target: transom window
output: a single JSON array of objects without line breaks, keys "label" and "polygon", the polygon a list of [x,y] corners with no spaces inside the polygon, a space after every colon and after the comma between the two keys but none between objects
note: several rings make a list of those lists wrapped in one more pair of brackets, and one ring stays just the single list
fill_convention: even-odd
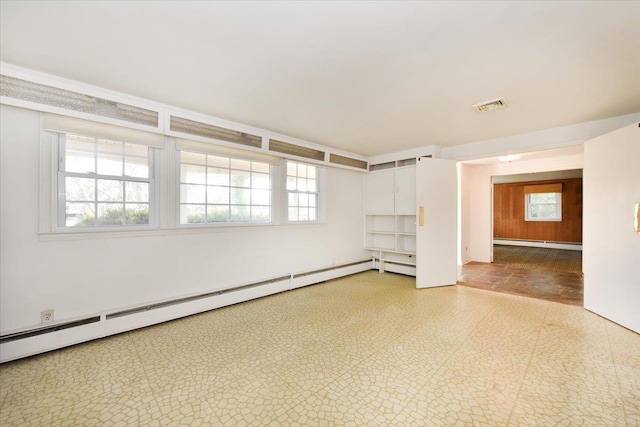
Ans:
[{"label": "transom window", "polygon": [[62,227],[92,227],[138,225],[150,225],[151,175],[149,147],[135,144],[72,134],[60,134],[59,146],[60,158],[58,180],[59,204],[58,225]]},{"label": "transom window", "polygon": [[287,202],[287,220],[293,222],[306,222],[318,220],[318,167],[298,162],[290,161],[286,162],[287,173],[286,180]]},{"label": "transom window", "polygon": [[271,208],[272,201],[271,180],[271,164],[264,162],[232,158],[208,154],[185,151],[180,151],[180,224],[217,223],[227,223],[232,222],[249,223],[253,222],[266,223],[271,222],[272,213]]}]

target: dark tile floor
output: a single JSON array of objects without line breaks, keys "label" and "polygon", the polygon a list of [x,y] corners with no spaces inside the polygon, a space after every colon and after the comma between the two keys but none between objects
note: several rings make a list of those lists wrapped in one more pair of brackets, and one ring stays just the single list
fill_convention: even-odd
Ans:
[{"label": "dark tile floor", "polygon": [[460,267],[458,284],[471,287],[525,296],[573,305],[583,306],[583,277],[581,273],[566,272],[532,267],[524,267],[506,264],[472,262]]}]

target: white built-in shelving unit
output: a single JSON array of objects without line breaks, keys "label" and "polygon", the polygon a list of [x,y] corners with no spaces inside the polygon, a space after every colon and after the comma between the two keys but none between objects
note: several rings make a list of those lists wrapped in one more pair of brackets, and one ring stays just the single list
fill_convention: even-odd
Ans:
[{"label": "white built-in shelving unit", "polygon": [[365,232],[365,248],[372,251],[380,272],[385,271],[385,264],[389,265],[400,266],[400,272],[411,274],[411,268],[415,269],[416,241],[416,179],[415,158],[377,165],[373,165],[366,179],[366,209]]}]

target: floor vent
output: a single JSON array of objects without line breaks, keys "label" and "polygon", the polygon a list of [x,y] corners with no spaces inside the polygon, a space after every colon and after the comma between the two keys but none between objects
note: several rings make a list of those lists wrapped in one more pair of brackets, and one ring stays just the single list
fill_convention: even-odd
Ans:
[{"label": "floor vent", "polygon": [[256,148],[261,148],[262,144],[262,137],[238,131],[228,129],[175,116],[171,116],[170,121],[170,130],[172,131],[219,140]]},{"label": "floor vent", "polygon": [[301,146],[296,145],[277,140],[271,139],[269,141],[269,150],[275,152],[297,156],[315,160],[324,161],[325,157],[325,152],[323,151]]},{"label": "floor vent", "polygon": [[4,75],[0,75],[0,95],[6,97],[64,109],[78,112],[91,114],[107,118],[121,120],[129,122],[159,128],[159,112],[153,111],[110,100],[95,97],[80,93],[57,88]]},{"label": "floor vent", "polygon": [[368,166],[367,162],[363,160],[356,159],[331,153],[329,161],[332,163],[362,169],[367,170]]}]

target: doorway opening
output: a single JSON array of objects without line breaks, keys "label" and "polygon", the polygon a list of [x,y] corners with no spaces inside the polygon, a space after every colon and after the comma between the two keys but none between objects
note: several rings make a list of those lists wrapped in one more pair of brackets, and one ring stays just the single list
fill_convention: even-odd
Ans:
[{"label": "doorway opening", "polygon": [[[582,146],[563,150],[550,150],[546,152],[528,153],[529,161],[500,164],[494,159],[474,160],[468,170],[472,181],[466,183],[467,189],[476,192],[485,191],[484,204],[491,212],[483,222],[474,218],[480,204],[476,202],[466,208],[472,215],[466,221],[470,231],[466,234],[477,238],[479,229],[484,230],[487,247],[486,257],[476,251],[476,262],[466,262],[461,266],[459,284],[479,288],[583,306],[582,249]],[[486,182],[486,190],[481,190],[481,185],[473,182]],[[550,170],[554,162],[560,170]],[[564,168],[563,162],[574,166]]]}]

